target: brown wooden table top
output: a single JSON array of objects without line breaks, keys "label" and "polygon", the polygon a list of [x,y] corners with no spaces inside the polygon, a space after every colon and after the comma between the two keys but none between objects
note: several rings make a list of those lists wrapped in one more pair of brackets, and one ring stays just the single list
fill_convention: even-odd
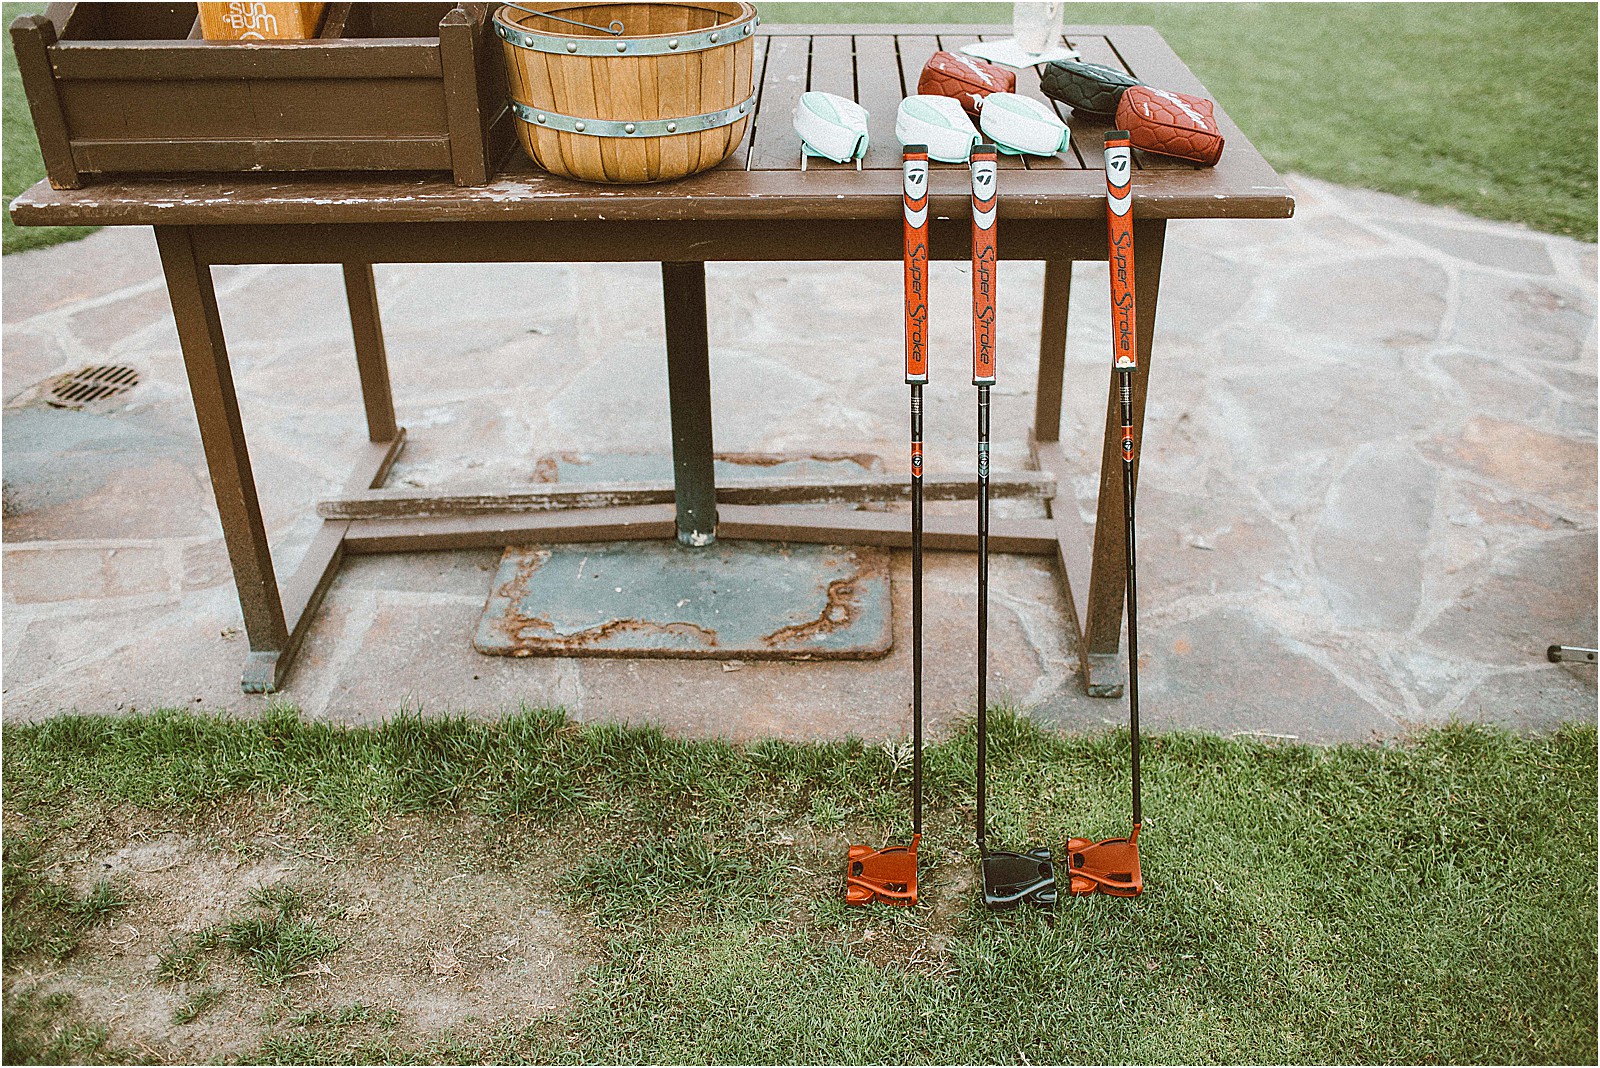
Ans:
[{"label": "brown wooden table top", "polygon": [[[608,186],[557,179],[536,169],[519,147],[493,183],[457,188],[447,176],[396,174],[215,175],[103,180],[76,190],[55,190],[43,181],[16,198],[10,210],[17,225],[183,225],[407,222],[771,220],[898,218],[901,211],[900,149],[893,130],[898,101],[914,91],[922,65],[937,49],[955,50],[980,38],[1009,36],[1008,28],[979,26],[763,26],[756,43],[755,75],[760,97],[751,130],[733,156],[714,170],[680,181],[644,186]],[[1216,115],[1227,144],[1214,169],[1136,152],[1135,212],[1145,218],[1285,218],[1293,213],[1293,197],[1282,181],[1219,105]],[[1106,128],[1042,97],[1035,69],[1019,71],[1017,91],[1050,103],[1071,127],[1073,148],[1054,157],[1001,157],[1003,214],[1016,218],[1100,219],[1106,195],[1100,149]],[[1084,59],[1120,68],[1159,88],[1211,95],[1154,29],[1145,26],[1072,26],[1065,34]],[[804,173],[790,115],[801,93],[810,88],[853,98],[870,112],[870,149],[862,170],[813,158]],[[931,184],[935,214],[953,216],[968,212],[969,182],[965,166],[936,164]]]}]

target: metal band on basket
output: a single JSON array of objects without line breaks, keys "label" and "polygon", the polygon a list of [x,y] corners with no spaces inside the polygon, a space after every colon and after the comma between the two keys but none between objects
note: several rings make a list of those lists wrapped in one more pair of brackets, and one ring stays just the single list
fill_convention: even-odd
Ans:
[{"label": "metal band on basket", "polygon": [[581,118],[533,108],[516,101],[511,101],[511,107],[518,118],[533,127],[591,136],[625,138],[668,136],[706,131],[734,124],[753,113],[756,96],[752,94],[748,99],[730,108],[694,116],[631,121]]},{"label": "metal band on basket", "polygon": [[504,21],[497,11],[494,21],[496,35],[512,46],[545,53],[587,56],[650,56],[688,53],[727,45],[753,34],[761,18],[752,14],[741,20],[700,31],[669,36],[662,35],[625,39],[613,37],[564,37],[529,31],[524,27]]}]

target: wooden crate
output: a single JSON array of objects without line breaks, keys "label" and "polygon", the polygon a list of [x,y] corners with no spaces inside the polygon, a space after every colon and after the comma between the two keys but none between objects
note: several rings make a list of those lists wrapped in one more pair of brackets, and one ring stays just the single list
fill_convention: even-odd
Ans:
[{"label": "wooden crate", "polygon": [[203,41],[195,3],[61,3],[13,22],[11,35],[50,182],[56,188],[77,188],[96,175],[213,172],[348,171],[450,171],[459,186],[488,182],[515,141],[502,62],[489,18],[491,5],[474,3],[329,3],[318,39],[302,41]]}]

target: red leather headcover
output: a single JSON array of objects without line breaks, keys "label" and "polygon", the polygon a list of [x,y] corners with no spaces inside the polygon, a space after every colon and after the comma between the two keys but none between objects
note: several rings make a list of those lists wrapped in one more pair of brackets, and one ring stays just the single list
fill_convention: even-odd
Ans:
[{"label": "red leather headcover", "polygon": [[940,51],[932,56],[922,70],[917,89],[918,94],[947,96],[957,100],[975,121],[979,116],[983,98],[994,92],[1015,92],[1015,73],[1000,66],[952,52]]},{"label": "red leather headcover", "polygon": [[1133,86],[1124,92],[1118,104],[1115,121],[1119,128],[1129,131],[1131,143],[1140,150],[1186,159],[1209,166],[1217,164],[1225,144],[1215,119],[1213,102],[1205,98],[1142,86]]}]

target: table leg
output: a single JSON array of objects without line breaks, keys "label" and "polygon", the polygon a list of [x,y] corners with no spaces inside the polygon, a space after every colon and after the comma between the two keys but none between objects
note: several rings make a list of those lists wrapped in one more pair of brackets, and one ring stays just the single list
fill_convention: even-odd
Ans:
[{"label": "table leg", "polygon": [[1073,261],[1052,260],[1045,263],[1034,433],[1034,440],[1038,442],[1058,442],[1062,403],[1065,356]]},{"label": "table leg", "polygon": [[704,262],[667,262],[662,264],[670,409],[673,443],[677,540],[685,546],[707,546],[715,542],[717,521],[714,478],[711,393]]},{"label": "table leg", "polygon": [[1058,488],[1056,497],[1046,502],[1054,542],[1052,549],[1074,646],[1081,655],[1085,646],[1083,618],[1079,613],[1072,579],[1076,574],[1081,582],[1088,571],[1088,532],[1081,522],[1071,490],[1070,473],[1059,441],[1073,260],[1047,261],[1043,289],[1035,419],[1031,441],[1034,465],[1055,478]]},{"label": "table leg", "polygon": [[[1087,615],[1080,652],[1085,683],[1091,696],[1120,697],[1126,672],[1118,657],[1125,600],[1126,564],[1123,523],[1121,432],[1117,373],[1109,372],[1109,385]],[[1165,236],[1165,220],[1147,220],[1134,223],[1137,343],[1139,366],[1133,377],[1133,418],[1136,440],[1143,442],[1143,426]],[[1140,449],[1134,461],[1135,493],[1137,485]]]},{"label": "table leg", "polygon": [[397,431],[386,351],[372,266],[366,263],[344,263],[343,273],[370,442],[387,442],[395,439]]},{"label": "table leg", "polygon": [[157,226],[155,232],[214,493],[242,611],[250,652],[243,682],[246,692],[264,692],[276,686],[278,657],[288,642],[288,629],[250,463],[209,265],[197,255],[190,228]]}]

